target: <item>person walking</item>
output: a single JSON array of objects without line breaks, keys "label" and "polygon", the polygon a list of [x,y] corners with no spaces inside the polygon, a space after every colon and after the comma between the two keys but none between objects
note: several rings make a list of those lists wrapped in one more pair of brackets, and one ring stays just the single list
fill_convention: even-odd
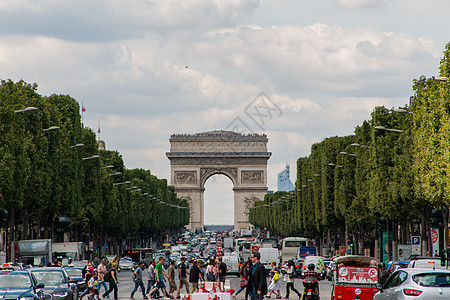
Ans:
[{"label": "person walking", "polygon": [[245,289],[246,289],[245,296],[245,300],[249,299],[248,298],[248,289],[247,289],[249,277],[249,270],[251,265],[251,261],[246,261],[241,267],[239,271],[240,277],[240,287],[236,292],[232,294],[233,299],[236,300],[236,296]]},{"label": "person walking", "polygon": [[251,300],[262,300],[267,291],[266,272],[265,268],[260,262],[261,256],[259,252],[253,252],[251,255],[252,267],[249,273],[250,278],[249,283],[250,292]]},{"label": "person walking", "polygon": [[215,282],[216,280],[216,276],[214,275],[215,261],[214,259],[210,259],[209,261],[208,259],[208,263],[206,271],[206,280],[210,282]]},{"label": "person walking", "polygon": [[200,268],[202,267],[202,261],[200,260],[198,260],[196,265],[193,265],[190,272],[190,280],[192,284],[191,294],[199,290],[199,280],[204,281],[203,278],[203,276]]},{"label": "person walking", "polygon": [[179,277],[179,284],[177,292],[177,299],[180,299],[180,293],[183,286],[184,285],[186,290],[186,294],[189,294],[189,284],[187,279],[187,275],[190,273],[187,271],[187,267],[185,263],[186,260],[184,256],[183,258],[182,256],[180,264],[178,265]]},{"label": "person walking", "polygon": [[[101,257],[100,263],[97,268],[98,276],[98,290],[100,293],[100,289],[103,285],[105,292],[108,291],[108,286],[105,280],[104,281],[104,276],[105,276],[107,272],[107,268],[105,262],[106,261],[104,257],[102,259]],[[108,294],[106,298],[110,298]]]},{"label": "person walking", "polygon": [[134,276],[135,286],[131,293],[130,298],[130,300],[134,300],[134,295],[138,288],[139,288],[140,286],[143,297],[143,299],[148,299],[145,293],[145,287],[143,281],[143,277],[144,261],[143,263],[142,261],[138,263],[138,267],[134,272]]},{"label": "person walking", "polygon": [[277,295],[276,299],[281,299],[281,289],[280,270],[277,266],[276,262],[272,260],[271,264],[272,268],[269,274],[270,278],[270,280],[269,278],[270,284],[268,288],[269,289],[269,293],[266,297],[266,298],[270,298],[273,292]]},{"label": "person walking", "polygon": [[88,261],[86,268],[82,271],[82,273],[86,269],[86,270],[83,277],[84,277],[86,285],[86,287],[85,291],[80,294],[80,300],[85,296],[89,294],[90,289],[89,288],[89,282],[91,278],[94,274],[94,268],[92,265],[92,261]]},{"label": "person walking", "polygon": [[[148,268],[148,278],[147,285],[146,294],[149,294],[151,290],[152,289],[153,289],[155,282],[155,267],[156,263],[155,260],[152,260]],[[150,295],[150,297],[156,298],[155,295]]]},{"label": "person walking", "polygon": [[288,263],[287,278],[286,291],[286,295],[285,300],[289,299],[290,293],[291,288],[292,290],[292,291],[296,293],[300,300],[301,296],[301,295],[298,291],[294,286],[295,280],[295,265],[293,260],[289,260]]},{"label": "person walking", "polygon": [[159,289],[161,289],[165,297],[168,298],[168,296],[165,288],[164,277],[165,276],[169,279],[167,275],[163,272],[163,266],[165,262],[165,257],[161,256],[158,263],[156,264],[155,269],[156,287],[155,287],[150,291],[150,295],[151,295]]},{"label": "person walking", "polygon": [[227,265],[222,261],[222,257],[220,257],[218,258],[219,266],[218,270],[219,274],[219,290],[222,292],[224,292],[224,286],[226,278],[227,272]]},{"label": "person walking", "polygon": [[170,285],[169,291],[169,295],[172,300],[174,297],[173,293],[177,290],[177,287],[175,279],[175,260],[172,260],[170,265],[168,269],[168,273],[169,287]]},{"label": "person walking", "polygon": [[110,294],[112,292],[114,292],[114,300],[118,300],[118,273],[117,271],[118,265],[115,261],[113,264],[112,262],[112,267],[106,274],[104,278],[106,280],[109,282],[109,290],[102,295],[102,298],[104,298]]}]

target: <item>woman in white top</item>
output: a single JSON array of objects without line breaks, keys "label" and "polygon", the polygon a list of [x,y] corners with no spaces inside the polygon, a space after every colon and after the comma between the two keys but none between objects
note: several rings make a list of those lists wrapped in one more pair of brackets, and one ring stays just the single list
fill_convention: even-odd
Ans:
[{"label": "woman in white top", "polygon": [[289,299],[290,293],[290,289],[298,295],[299,299],[301,298],[301,294],[296,290],[294,286],[295,278],[295,265],[293,260],[289,260],[288,263],[287,279],[286,290],[286,295],[285,299]]}]

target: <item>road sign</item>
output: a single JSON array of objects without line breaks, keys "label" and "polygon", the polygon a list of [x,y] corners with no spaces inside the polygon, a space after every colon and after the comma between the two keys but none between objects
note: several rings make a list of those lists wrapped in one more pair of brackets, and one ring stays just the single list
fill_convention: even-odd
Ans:
[{"label": "road sign", "polygon": [[258,252],[260,248],[259,246],[251,246],[251,251],[254,252]]},{"label": "road sign", "polygon": [[421,239],[420,236],[412,236],[411,239],[411,245],[419,245],[419,247],[421,243]]},{"label": "road sign", "polygon": [[419,236],[412,236],[411,239],[411,254],[414,255],[421,255],[421,237]]},{"label": "road sign", "polygon": [[327,244],[325,243],[324,242],[322,248],[325,249],[327,248]]},{"label": "road sign", "polygon": [[351,240],[347,240],[347,245],[350,246],[351,246]]}]

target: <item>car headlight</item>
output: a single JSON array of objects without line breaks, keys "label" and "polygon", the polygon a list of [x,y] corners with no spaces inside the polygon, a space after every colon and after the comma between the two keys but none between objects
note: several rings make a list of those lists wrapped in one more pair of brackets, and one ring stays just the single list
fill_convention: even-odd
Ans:
[{"label": "car headlight", "polygon": [[68,294],[68,292],[56,292],[58,293],[53,293],[52,296],[57,297],[66,297]]}]

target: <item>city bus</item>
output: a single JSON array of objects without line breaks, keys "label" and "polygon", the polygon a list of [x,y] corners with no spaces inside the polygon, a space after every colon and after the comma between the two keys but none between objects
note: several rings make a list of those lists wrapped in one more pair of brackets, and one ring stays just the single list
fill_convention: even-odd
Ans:
[{"label": "city bus", "polygon": [[297,256],[300,247],[308,246],[308,239],[303,237],[287,237],[283,239],[282,238],[281,247],[281,262],[284,263],[290,260],[291,259],[295,260]]},{"label": "city bus", "polygon": [[134,249],[129,249],[124,251],[124,256],[126,256],[130,257],[133,261],[134,262],[138,262],[143,261],[147,262],[153,259],[153,252],[152,248],[132,248]]}]

